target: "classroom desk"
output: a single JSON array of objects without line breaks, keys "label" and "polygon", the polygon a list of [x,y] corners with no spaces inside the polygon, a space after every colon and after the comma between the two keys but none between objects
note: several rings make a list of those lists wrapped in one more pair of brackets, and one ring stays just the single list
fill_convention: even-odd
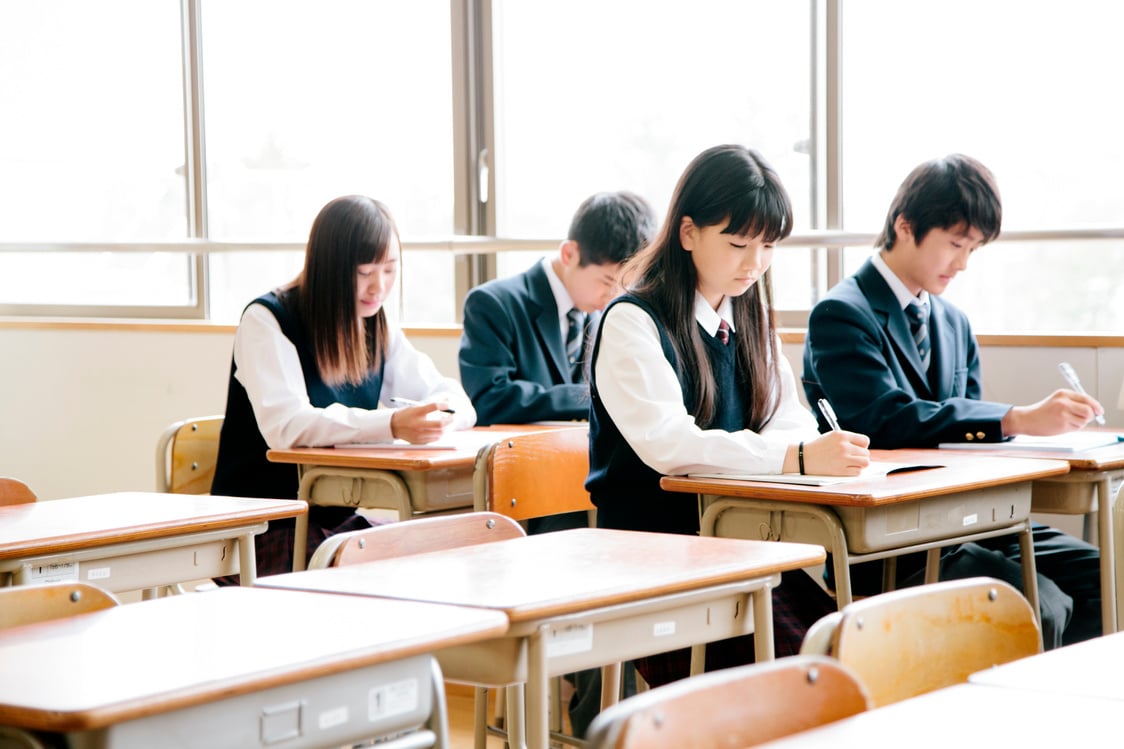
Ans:
[{"label": "classroom desk", "polygon": [[976,684],[1048,693],[1102,698],[1119,702],[1124,701],[1124,681],[1120,677],[1119,664],[1124,662],[1124,633],[1115,633],[1059,648],[988,669],[972,675],[970,681]]},{"label": "classroom desk", "polygon": [[128,492],[0,506],[0,585],[17,585],[60,580],[80,580],[116,592],[158,587],[209,577],[240,574],[242,585],[252,585],[256,571],[254,536],[265,531],[270,520],[307,516],[307,504],[298,501],[146,492]]},{"label": "classroom desk", "polygon": [[970,684],[961,684],[854,715],[842,720],[759,745],[759,749],[822,749],[826,747],[876,749],[954,749],[960,747],[1018,747],[1107,746],[1119,732],[1119,715],[1111,702],[1098,698],[1028,692]]},{"label": "classroom desk", "polygon": [[[374,562],[260,578],[257,585],[316,591],[397,598],[486,608],[504,612],[512,624],[507,634],[486,642],[437,654],[446,678],[486,687],[526,683],[527,740],[533,749],[547,749],[547,698],[549,677],[753,632],[759,660],[773,656],[771,588],[778,584],[780,572],[814,565],[825,558],[819,546],[591,529],[562,531]],[[513,747],[523,746],[520,704],[509,701],[509,739]]]},{"label": "classroom desk", "polygon": [[431,653],[434,649],[499,634],[508,628],[506,618],[497,612],[419,603],[228,586],[219,590],[128,604],[87,614],[0,630],[0,727],[67,735],[69,746],[126,749],[169,746],[204,749],[282,746],[287,748],[347,746],[374,737],[425,726],[406,740],[379,745],[389,748],[448,746],[443,680]]},{"label": "classroom desk", "polygon": [[1033,512],[1061,514],[1082,514],[1086,516],[1086,537],[1090,537],[1089,518],[1096,515],[1098,544],[1100,555],[1103,633],[1115,633],[1124,619],[1124,595],[1118,594],[1117,585],[1124,585],[1124,557],[1115,555],[1114,525],[1117,512],[1116,499],[1124,480],[1124,443],[1071,453],[1053,451],[1005,450],[997,442],[994,449],[970,451],[975,455],[1066,460],[1070,466],[1070,473],[1061,476],[1038,479],[1033,486],[1031,508]]},{"label": "classroom desk", "polygon": [[928,580],[936,580],[940,547],[1013,533],[1019,533],[1024,589],[1035,612],[1039,611],[1030,519],[1031,481],[1065,474],[1070,468],[1064,460],[1002,459],[932,450],[871,450],[871,459],[900,463],[938,465],[942,467],[820,487],[738,480],[663,476],[660,483],[663,489],[699,495],[702,535],[793,541],[822,544],[833,556],[836,592],[840,609],[852,600],[849,565],[862,561],[891,558],[912,551],[929,550]]},{"label": "classroom desk", "polygon": [[[481,448],[510,434],[558,427],[534,425],[496,425],[448,433],[447,440],[457,449],[441,450],[412,447],[392,448],[338,448],[328,447],[269,450],[266,455],[271,462],[297,464],[299,476],[298,498],[312,505],[389,509],[397,511],[400,521],[424,514],[471,511],[474,503],[473,470],[476,457]],[[307,517],[298,521],[294,553],[295,569],[304,570]]]}]

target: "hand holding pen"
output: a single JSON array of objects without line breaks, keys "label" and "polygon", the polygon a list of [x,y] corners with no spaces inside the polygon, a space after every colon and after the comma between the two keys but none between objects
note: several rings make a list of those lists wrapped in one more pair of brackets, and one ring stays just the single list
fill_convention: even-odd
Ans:
[{"label": "hand holding pen", "polygon": [[[1057,365],[1063,377],[1074,391],[1092,400],[1081,384],[1079,379],[1073,367],[1067,362],[1062,362]],[[1095,413],[1094,419],[1098,425],[1104,426],[1106,423],[1102,413]]]},{"label": "hand holding pen", "polygon": [[[408,407],[415,407],[429,404],[412,399],[397,397],[391,397],[388,401],[392,404]],[[445,407],[438,406],[435,410],[450,414],[455,414],[455,410],[446,404],[441,404]]]},{"label": "hand holding pen", "polygon": [[797,456],[798,470],[802,473],[849,476],[858,475],[869,463],[869,439],[863,435],[846,431],[841,428],[835,413],[826,399],[820,399],[817,405],[824,418],[831,427],[831,431],[807,442],[802,442],[797,445]]},{"label": "hand holding pen", "polygon": [[405,407],[394,410],[390,424],[393,437],[415,444],[424,444],[433,442],[441,438],[446,427],[452,424],[454,411],[445,404],[435,403],[424,403],[402,398],[390,398],[388,402]]}]

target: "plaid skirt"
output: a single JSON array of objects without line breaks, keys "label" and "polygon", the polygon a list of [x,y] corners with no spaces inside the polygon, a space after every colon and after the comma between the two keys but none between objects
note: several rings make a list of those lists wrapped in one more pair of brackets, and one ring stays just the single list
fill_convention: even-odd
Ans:
[{"label": "plaid skirt", "polygon": [[[808,628],[821,617],[836,610],[836,603],[807,573],[797,570],[783,573],[781,584],[772,590],[775,654],[777,658],[797,654]],[[690,648],[685,648],[634,660],[637,670],[652,688],[688,677],[690,673]],[[705,670],[712,671],[752,663],[755,659],[753,636],[748,635],[709,643],[706,647]]]}]

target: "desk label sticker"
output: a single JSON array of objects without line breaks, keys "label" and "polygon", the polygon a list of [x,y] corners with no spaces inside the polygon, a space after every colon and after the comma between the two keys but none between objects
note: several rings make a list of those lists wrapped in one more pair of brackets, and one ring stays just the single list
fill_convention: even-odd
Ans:
[{"label": "desk label sticker", "polygon": [[653,637],[661,637],[675,634],[676,630],[676,623],[673,619],[672,621],[660,622],[656,622],[653,626]]},{"label": "desk label sticker", "polygon": [[347,705],[344,705],[323,711],[318,716],[318,728],[323,731],[337,726],[346,724],[348,720],[349,712]]},{"label": "desk label sticker", "polygon": [[977,524],[978,522],[978,513],[972,513],[963,517],[962,524],[965,528],[966,527]]},{"label": "desk label sticker", "polygon": [[419,684],[416,678],[407,679],[372,688],[368,695],[368,719],[374,721],[417,710],[419,703]]},{"label": "desk label sticker", "polygon": [[110,578],[111,574],[111,567],[99,567],[97,568],[91,568],[86,570],[86,580],[101,580]]},{"label": "desk label sticker", "polygon": [[591,651],[593,647],[593,623],[573,624],[558,627],[552,627],[547,633],[546,652],[548,658],[577,654]]},{"label": "desk label sticker", "polygon": [[69,582],[79,581],[78,562],[53,564],[34,565],[29,568],[29,581],[36,583]]}]

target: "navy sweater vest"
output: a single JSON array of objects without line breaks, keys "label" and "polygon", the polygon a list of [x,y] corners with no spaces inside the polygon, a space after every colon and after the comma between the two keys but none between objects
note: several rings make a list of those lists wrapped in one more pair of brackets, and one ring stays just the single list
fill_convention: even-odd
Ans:
[{"label": "navy sweater vest", "polygon": [[[659,486],[660,474],[642,462],[625,440],[609,416],[600,398],[595,376],[591,383],[590,441],[590,471],[586,484],[593,502],[598,508],[598,527],[689,534],[697,534],[699,530],[698,504],[694,495],[663,491]],[[718,387],[717,410],[712,422],[702,428],[738,431],[745,428],[744,398],[749,396],[747,385],[736,370],[736,347],[723,344],[699,328]],[[647,302],[627,294],[610,305],[625,301],[639,306],[656,321],[663,353],[675,371],[687,411],[694,414],[696,407],[694,372],[684,372],[677,359],[669,337],[658,313]],[[594,346],[593,361],[597,359],[601,338],[599,330]]]},{"label": "navy sweater vest", "polygon": [[[226,411],[222,429],[212,493],[218,495],[296,499],[298,491],[298,473],[295,465],[272,463],[266,458],[267,444],[259,429],[245,388],[234,376],[233,360],[229,380]],[[323,408],[337,402],[348,406],[370,409],[377,409],[383,376],[382,367],[359,385],[328,385],[321,378],[306,328],[286,292],[271,292],[250,303],[266,306],[278,321],[282,332],[297,350],[308,395],[312,406]],[[352,514],[353,509],[336,507],[314,507],[315,521],[323,525],[336,525]]]}]

